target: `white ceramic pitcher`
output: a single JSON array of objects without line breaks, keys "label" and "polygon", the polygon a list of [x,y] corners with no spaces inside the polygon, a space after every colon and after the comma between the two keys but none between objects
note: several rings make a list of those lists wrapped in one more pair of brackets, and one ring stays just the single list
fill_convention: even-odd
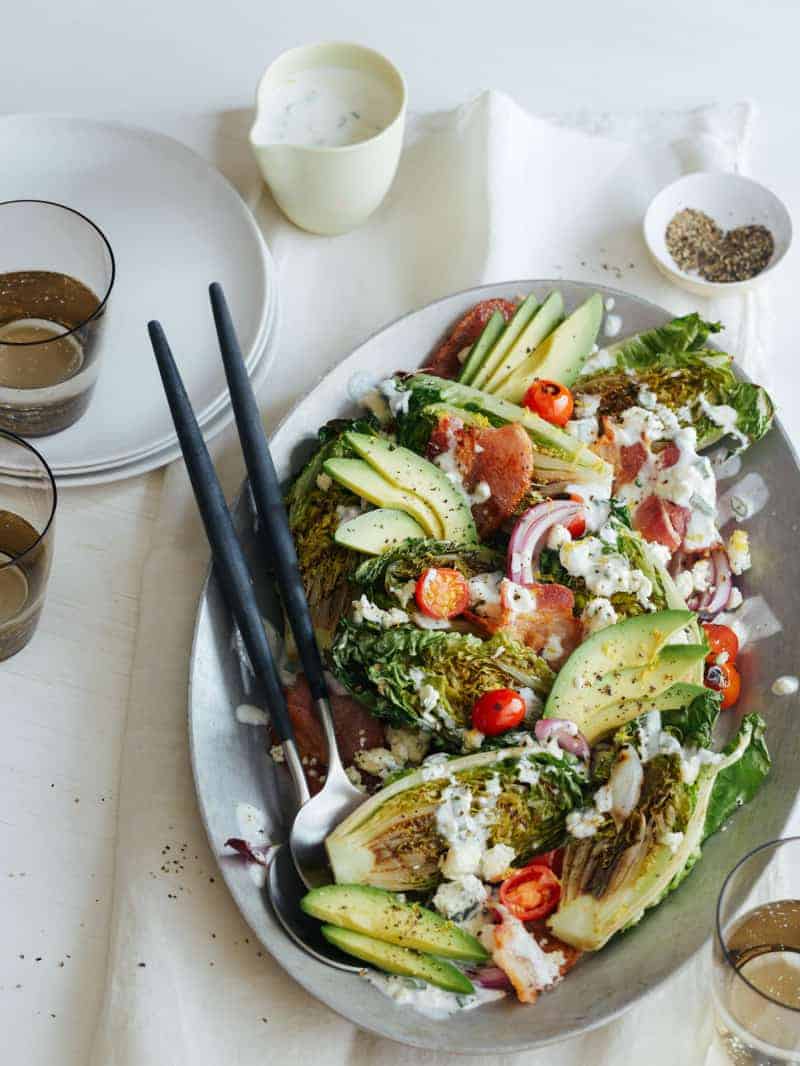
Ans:
[{"label": "white ceramic pitcher", "polygon": [[[256,117],[250,132],[250,142],[263,176],[283,213],[295,224],[314,233],[330,235],[343,233],[363,223],[382,202],[394,178],[402,146],[406,109],[406,86],[402,75],[386,58],[371,49],[352,43],[330,42],[295,48],[283,54],[268,67],[258,84]],[[378,80],[391,95],[393,115],[385,126],[373,136],[355,143],[338,146],[324,146],[276,142],[265,139],[263,118],[268,111],[272,94],[297,72],[333,67],[363,72]]]}]

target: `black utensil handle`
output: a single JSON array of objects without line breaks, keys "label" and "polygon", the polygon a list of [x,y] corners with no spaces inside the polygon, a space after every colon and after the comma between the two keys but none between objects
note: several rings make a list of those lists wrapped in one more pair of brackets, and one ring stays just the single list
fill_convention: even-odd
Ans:
[{"label": "black utensil handle", "polygon": [[263,685],[273,726],[279,741],[293,740],[293,731],[284,696],[267,639],[262,618],[253,589],[252,578],[232,521],[225,498],[161,324],[151,320],[148,330],[176,430],[211,549],[218,577],[225,599],[239,629],[256,675]]},{"label": "black utensil handle", "polygon": [[261,418],[221,284],[212,283],[209,290],[212,308],[226,375],[257,514],[267,536],[269,550],[274,555],[277,580],[282,600],[298,649],[306,677],[314,699],[328,698],[323,666],[300,573],[296,550],[283,501],[283,496],[272,459]]}]

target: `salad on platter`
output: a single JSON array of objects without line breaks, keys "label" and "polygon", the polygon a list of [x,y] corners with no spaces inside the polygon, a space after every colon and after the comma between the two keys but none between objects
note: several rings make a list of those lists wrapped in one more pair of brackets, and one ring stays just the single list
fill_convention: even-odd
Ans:
[{"label": "salad on platter", "polygon": [[[333,710],[342,759],[365,800],[326,840],[334,883],[308,892],[301,904],[332,944],[365,963],[365,976],[395,1000],[441,1016],[509,995],[528,1005],[563,979],[585,953],[597,951],[681,886],[701,856],[703,842],[756,793],[771,766],[759,714],[736,714],[740,687],[737,577],[750,568],[747,497],[718,503],[717,474],[770,430],[774,407],[765,389],[735,376],[731,357],[708,343],[721,328],[693,313],[599,350],[597,336],[612,302],[596,294],[567,315],[558,291],[543,299],[485,300],[462,317],[417,373],[399,373],[362,395],[362,416],[323,425],[315,452],[287,490],[286,505],[318,639],[330,672]],[[324,781],[326,748],[307,683],[295,673],[286,696],[312,792]]]}]

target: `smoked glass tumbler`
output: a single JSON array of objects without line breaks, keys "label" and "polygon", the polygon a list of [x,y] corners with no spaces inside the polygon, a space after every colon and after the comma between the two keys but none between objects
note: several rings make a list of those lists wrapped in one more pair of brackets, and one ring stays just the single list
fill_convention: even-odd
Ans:
[{"label": "smoked glass tumbler", "polygon": [[7,659],[25,647],[33,635],[42,612],[53,553],[57,492],[55,480],[45,460],[31,445],[13,434],[0,430],[0,661]]},{"label": "smoked glass tumbler", "polygon": [[0,428],[28,437],[41,436],[61,431],[76,422],[88,408],[99,374],[103,351],[102,338],[115,276],[115,262],[110,243],[97,225],[80,212],[59,204],[35,199],[0,202]]}]

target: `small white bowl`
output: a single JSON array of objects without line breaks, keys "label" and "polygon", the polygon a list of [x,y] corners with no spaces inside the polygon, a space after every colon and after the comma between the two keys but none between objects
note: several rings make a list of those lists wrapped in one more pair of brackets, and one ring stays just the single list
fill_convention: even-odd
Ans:
[{"label": "small white bowl", "polygon": [[[296,48],[284,53],[267,68],[257,87],[256,114],[249,139],[262,174],[282,212],[299,227],[318,234],[331,235],[343,233],[362,224],[382,202],[393,181],[402,148],[407,98],[405,80],[392,63],[379,53],[360,45],[341,42],[329,42]],[[339,146],[323,146],[269,141],[264,138],[261,121],[268,109],[271,93],[295,74],[321,67],[335,67],[364,72],[379,80],[392,96],[394,111],[388,123],[374,136],[356,143]]]},{"label": "small white bowl", "polygon": [[[729,172],[697,172],[688,174],[662,189],[651,202],[644,217],[644,239],[658,269],[666,276],[688,291],[702,295],[728,294],[754,286],[764,280],[784,257],[791,243],[792,227],[790,215],[781,200],[767,188],[751,179]],[[776,246],[768,266],[753,278],[736,282],[711,282],[682,270],[676,264],[666,246],[665,231],[673,216],[685,208],[693,208],[705,212],[725,231],[744,225],[761,224],[770,229]]]}]

